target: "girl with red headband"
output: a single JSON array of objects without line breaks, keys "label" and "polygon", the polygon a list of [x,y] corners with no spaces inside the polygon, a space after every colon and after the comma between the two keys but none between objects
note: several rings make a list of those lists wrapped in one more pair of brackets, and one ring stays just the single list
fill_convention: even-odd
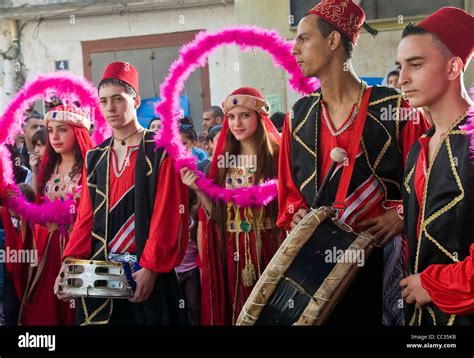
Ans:
[{"label": "girl with red headband", "polygon": [[[79,203],[81,188],[81,181],[83,177],[84,159],[88,150],[92,149],[93,144],[88,132],[91,124],[90,119],[78,108],[71,106],[57,106],[47,113],[44,120],[48,131],[47,147],[42,159],[39,173],[37,193],[37,201],[41,202],[43,196],[52,201],[57,200],[66,200],[72,197]],[[22,299],[19,321],[21,325],[73,325],[75,321],[73,306],[68,302],[62,302],[55,295],[53,290],[55,279],[60,270],[62,253],[67,242],[72,227],[60,227],[55,222],[44,226],[37,224],[34,228],[34,248],[38,253],[37,267],[29,266],[28,281]]]},{"label": "girl with red headband", "polygon": [[[242,208],[232,203],[213,202],[194,184],[198,176],[184,167],[181,172],[183,182],[196,192],[212,223],[212,230],[204,232],[203,257],[203,278],[209,286],[210,296],[203,292],[203,323],[215,325],[234,324],[251,290],[281,242],[281,231],[276,228],[277,202],[272,202],[267,207],[255,208]],[[262,94],[255,88],[240,88],[231,93],[223,103],[225,118],[210,169],[210,176],[218,185],[230,188],[239,188],[254,185],[277,176],[278,157],[280,142],[280,135],[268,117],[269,107]],[[213,316],[206,317],[206,311]]]}]

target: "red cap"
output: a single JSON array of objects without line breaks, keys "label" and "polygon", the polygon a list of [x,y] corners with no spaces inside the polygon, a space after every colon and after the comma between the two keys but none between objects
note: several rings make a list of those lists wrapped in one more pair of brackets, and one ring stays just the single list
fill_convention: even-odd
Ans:
[{"label": "red cap", "polygon": [[355,45],[360,34],[360,30],[365,20],[365,14],[362,8],[350,0],[323,0],[308,12],[308,14],[313,14],[318,16],[335,27],[339,31],[345,35]]},{"label": "red cap", "polygon": [[443,7],[418,24],[417,26],[420,27],[436,36],[441,42],[447,46],[454,56],[461,58],[464,64],[465,69],[473,53],[474,43],[474,17],[467,12],[461,9],[453,7]]},{"label": "red cap", "polygon": [[106,68],[104,72],[101,80],[109,79],[111,78],[120,80],[131,86],[138,95],[139,91],[139,76],[138,72],[134,66],[129,63],[124,62],[120,62],[116,61],[118,62],[113,62],[109,64]]}]

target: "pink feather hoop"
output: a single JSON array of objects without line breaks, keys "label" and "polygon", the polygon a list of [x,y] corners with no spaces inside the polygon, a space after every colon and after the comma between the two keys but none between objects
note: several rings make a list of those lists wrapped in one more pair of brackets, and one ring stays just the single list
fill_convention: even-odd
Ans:
[{"label": "pink feather hoop", "polygon": [[318,87],[318,81],[304,77],[291,52],[292,43],[280,37],[276,32],[248,26],[248,27],[229,28],[215,33],[199,32],[194,40],[181,48],[179,59],[174,62],[167,77],[160,87],[162,101],[156,107],[156,113],[160,115],[162,126],[160,135],[154,136],[157,146],[164,147],[170,156],[174,159],[175,169],[179,171],[182,167],[187,167],[196,172],[199,177],[196,183],[204,193],[214,200],[232,201],[241,207],[266,205],[276,197],[277,193],[276,180],[271,180],[261,184],[246,188],[236,189],[227,189],[216,185],[197,170],[196,165],[191,153],[182,145],[177,126],[179,106],[179,94],[183,90],[185,82],[196,68],[204,66],[210,53],[222,45],[236,45],[243,49],[256,47],[270,54],[275,65],[287,71],[289,75],[289,85],[293,90],[303,94],[311,93]]},{"label": "pink feather hoop", "polygon": [[[96,89],[88,80],[73,74],[64,72],[59,72],[54,74],[40,75],[34,80],[26,84],[9,104],[0,119],[0,143],[12,143],[14,134],[19,131],[24,120],[24,113],[31,103],[41,98],[47,98],[53,93],[63,100],[64,104],[71,104],[76,101],[80,102],[82,108],[89,112],[91,119],[95,125],[93,139],[95,143],[101,143],[105,137],[110,135],[110,128],[106,125],[106,121],[101,112]],[[0,152],[2,156],[3,172],[3,180],[18,196],[7,199],[7,206],[18,213],[26,220],[34,224],[56,223],[62,225],[68,225],[73,222],[74,216],[70,209],[75,204],[73,199],[61,202],[56,201],[52,202],[47,200],[41,205],[30,203],[26,200],[14,183],[12,165],[9,151],[1,144]]]}]

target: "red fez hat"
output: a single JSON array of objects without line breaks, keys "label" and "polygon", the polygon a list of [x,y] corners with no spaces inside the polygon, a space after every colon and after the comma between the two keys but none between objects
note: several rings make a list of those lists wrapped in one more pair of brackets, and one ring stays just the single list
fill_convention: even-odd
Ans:
[{"label": "red fez hat", "polygon": [[454,56],[461,58],[464,64],[465,69],[473,53],[474,43],[474,17],[467,12],[461,9],[453,7],[443,7],[418,24],[417,26],[420,27],[436,36],[443,44],[447,46]]},{"label": "red fez hat", "polygon": [[122,81],[129,85],[134,89],[137,94],[139,93],[139,76],[138,72],[134,66],[129,63],[124,62],[120,62],[116,61],[118,62],[113,62],[108,65],[105,70],[101,80],[110,79],[117,79]]},{"label": "red fez hat", "polygon": [[332,25],[339,31],[345,35],[355,45],[360,34],[360,30],[365,20],[365,14],[362,8],[350,0],[323,0],[307,13],[316,15]]}]

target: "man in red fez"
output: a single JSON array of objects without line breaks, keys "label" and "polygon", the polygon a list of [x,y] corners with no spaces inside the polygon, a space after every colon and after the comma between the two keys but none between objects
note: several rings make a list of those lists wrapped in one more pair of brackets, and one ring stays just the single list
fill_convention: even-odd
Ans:
[{"label": "man in red fez", "polygon": [[170,325],[186,323],[186,316],[180,302],[181,298],[177,279],[174,269],[182,260],[186,247],[188,231],[187,191],[173,167],[172,161],[162,148],[155,151],[154,133],[143,128],[138,123],[136,111],[140,104],[138,72],[130,63],[114,62],[107,66],[98,87],[101,109],[113,131],[113,135],[87,154],[87,181],[84,186],[77,220],[63,257],[84,258],[95,260],[104,260],[137,262],[141,268],[132,275],[136,283],[135,295],[128,300],[81,298],[76,305],[78,323],[87,325],[100,323],[136,325]]},{"label": "man in red fez", "polygon": [[[362,269],[357,280],[338,304],[328,323],[362,322],[377,325],[401,325],[403,317],[401,292],[398,282],[403,275],[404,248],[401,189],[404,164],[409,148],[428,128],[427,122],[415,111],[411,109],[398,90],[384,87],[369,87],[356,75],[351,62],[352,52],[363,26],[371,33],[376,32],[365,24],[365,15],[362,9],[350,0],[324,0],[311,9],[299,23],[293,53],[305,77],[318,77],[322,86],[316,91],[300,99],[294,106],[284,125],[279,167],[279,210],[278,225],[286,230],[293,229],[307,213],[317,193],[321,195],[315,206],[333,206],[337,211],[337,218],[359,232],[366,230],[377,238],[381,246],[387,245],[384,250],[375,249]],[[336,147],[344,148],[348,155],[343,164],[337,166],[326,187],[321,188],[321,184],[329,172],[332,162],[329,152]],[[384,295],[382,303],[382,283]]]},{"label": "man in red fez", "polygon": [[401,281],[406,306],[406,323],[410,325],[474,325],[474,311],[474,165],[469,148],[471,138],[463,127],[474,113],[468,109],[472,104],[463,85],[463,74],[469,64],[474,48],[474,17],[464,10],[445,6],[415,26],[411,24],[404,29],[397,53],[397,64],[400,70],[399,82],[411,105],[415,107],[426,106],[431,114],[434,126],[414,144],[410,151],[405,169],[406,176],[403,187],[406,228],[409,246],[409,276]]}]

